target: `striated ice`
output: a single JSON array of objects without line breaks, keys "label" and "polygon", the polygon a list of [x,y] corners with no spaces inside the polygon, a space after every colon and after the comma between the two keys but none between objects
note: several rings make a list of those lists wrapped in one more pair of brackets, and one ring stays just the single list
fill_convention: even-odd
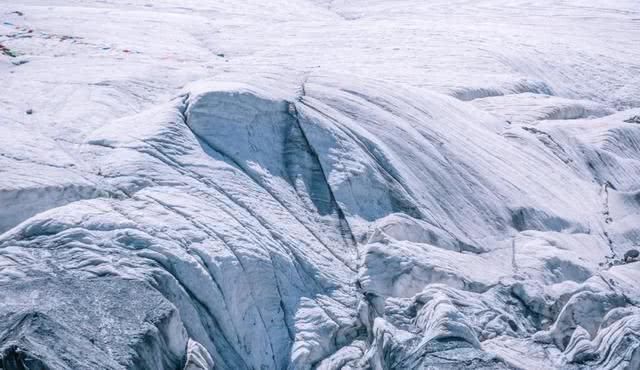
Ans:
[{"label": "striated ice", "polygon": [[636,1],[403,1],[245,0],[214,2],[162,0],[156,2],[72,0],[61,2],[26,0],[0,3],[0,69],[0,366],[4,369],[555,369],[635,369],[640,367],[640,263],[623,256],[640,245],[640,50],[640,9]]}]

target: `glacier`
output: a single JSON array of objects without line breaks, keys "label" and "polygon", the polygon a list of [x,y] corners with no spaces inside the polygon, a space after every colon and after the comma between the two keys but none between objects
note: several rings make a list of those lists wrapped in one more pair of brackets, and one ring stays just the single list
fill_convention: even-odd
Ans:
[{"label": "glacier", "polygon": [[624,254],[640,247],[640,4],[635,0],[495,0],[459,1],[225,0],[216,2],[163,0],[0,0],[0,369],[515,369],[639,369],[640,361],[640,263]]}]

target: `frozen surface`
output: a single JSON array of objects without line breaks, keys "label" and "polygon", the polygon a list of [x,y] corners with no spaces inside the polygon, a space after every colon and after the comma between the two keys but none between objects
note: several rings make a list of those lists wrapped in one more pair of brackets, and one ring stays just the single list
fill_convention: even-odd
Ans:
[{"label": "frozen surface", "polygon": [[637,369],[640,365],[640,262],[622,259],[626,251],[640,248],[640,8],[638,1],[570,0],[390,1],[256,0],[195,1],[0,0],[0,367],[4,369],[432,369]]}]

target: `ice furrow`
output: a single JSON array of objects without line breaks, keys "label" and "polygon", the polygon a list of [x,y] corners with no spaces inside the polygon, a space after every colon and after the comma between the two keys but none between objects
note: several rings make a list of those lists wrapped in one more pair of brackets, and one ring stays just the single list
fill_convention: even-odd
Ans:
[{"label": "ice furrow", "polygon": [[[189,123],[189,117],[186,122],[195,135],[214,151],[229,159],[236,167],[240,169],[259,186],[263,188],[276,201],[285,209],[319,242],[338,260],[345,264],[349,269],[355,271],[355,268],[351,262],[335,252],[319,234],[306,222],[295,212],[290,209],[291,205],[290,201],[281,199],[286,194],[278,194],[274,192],[273,185],[269,186],[270,174],[261,179],[261,174],[254,169],[248,169],[247,164],[241,163],[239,159],[235,159],[233,155],[226,153],[224,149],[204,136],[209,128],[203,127],[203,125],[210,124],[215,127],[216,123],[216,117],[210,123],[206,121],[205,122]],[[281,123],[287,126],[294,123],[285,121],[291,121],[295,122],[295,117],[290,116],[287,110],[276,114],[281,114],[280,119],[286,122]],[[268,170],[277,171],[272,175],[284,175],[283,170],[274,168],[265,168]],[[314,184],[311,186],[328,186],[323,184]],[[290,103],[275,102],[274,104],[283,104],[287,105]],[[192,125],[200,125],[195,128]],[[275,164],[275,166],[280,166],[280,164]],[[281,142],[277,145],[283,145]],[[220,141],[217,137],[215,140]],[[199,108],[191,108],[194,110]],[[258,149],[251,149],[252,151]],[[307,147],[305,150],[309,150]],[[189,111],[188,107],[186,110]],[[197,119],[202,120],[202,118]]]},{"label": "ice furrow", "polygon": [[[347,128],[336,122],[336,127],[351,139],[373,159],[375,160],[377,169],[384,175],[386,180],[398,188],[400,194],[399,197],[404,196],[410,200],[405,201],[401,198],[396,202],[400,204],[399,212],[408,213],[412,216],[421,219],[425,218],[421,209],[408,206],[407,208],[401,206],[405,203],[410,205],[411,203],[412,194],[403,186],[404,182],[400,181],[394,174],[389,172],[389,168],[385,167],[384,163],[388,163],[388,160],[378,158],[376,154],[371,151],[370,146],[367,145],[364,138],[358,136]],[[307,107],[322,115],[328,119],[335,122],[333,118],[326,113],[310,104],[304,104],[304,96],[302,103],[306,107]]]},{"label": "ice furrow", "polygon": [[[194,172],[190,171],[181,164],[177,162],[168,155],[164,154],[163,149],[159,147],[147,140],[145,143],[153,147],[156,151],[148,153],[161,160],[175,170],[183,174],[191,177],[207,186],[215,189],[218,194],[222,195],[233,204],[243,207],[264,229],[266,231],[274,236],[276,240],[280,239],[280,235],[273,234],[273,231],[266,227],[267,221],[253,212],[251,208],[244,205],[219,186],[214,182],[201,176]],[[291,255],[298,260],[300,266],[304,266],[306,264],[293,252]],[[227,211],[229,216],[233,217],[236,222],[241,223],[241,220],[235,217],[231,211]],[[306,275],[312,276],[313,274],[307,272]],[[315,235],[313,236],[322,243]],[[285,209],[284,204],[280,203]],[[274,200],[279,201],[275,197]],[[219,201],[219,198],[214,198]],[[310,232],[312,230],[306,229]]]},{"label": "ice furrow", "polygon": [[[220,240],[231,252],[240,265],[242,270],[247,271],[245,264],[236,251],[219,233],[194,219],[180,211],[176,208],[152,197],[149,197],[164,207],[183,217],[196,226],[197,229],[205,231],[208,235],[215,239]],[[254,302],[258,316],[265,331],[268,331],[268,327],[264,318],[261,312],[261,308],[257,305],[257,301],[253,292],[253,288],[251,284],[249,284],[249,295]],[[271,348],[271,357],[274,358],[276,353],[273,348],[269,340],[269,344]],[[276,366],[275,362],[271,365]],[[275,281],[275,282],[277,286],[277,281]]]},{"label": "ice furrow", "polygon": [[[359,251],[357,241],[345,216],[345,214],[340,205],[337,201],[329,184],[326,172],[319,160],[318,156],[313,147],[310,143],[305,133],[304,128],[301,124],[297,116],[297,110],[294,111],[294,117],[296,124],[302,135],[305,145],[314,158],[314,162],[320,170],[324,187],[325,185],[329,193],[331,205],[335,207],[341,228],[341,234],[346,237],[345,243],[352,245],[355,251],[355,256],[359,261]],[[302,103],[302,99],[304,98],[304,84],[302,84],[303,95],[297,100]],[[295,110],[295,105],[293,105],[293,106]]]}]

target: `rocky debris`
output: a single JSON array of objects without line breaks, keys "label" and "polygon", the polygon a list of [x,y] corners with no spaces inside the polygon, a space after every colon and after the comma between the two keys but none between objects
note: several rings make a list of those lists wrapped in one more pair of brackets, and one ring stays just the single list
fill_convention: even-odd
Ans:
[{"label": "rocky debris", "polygon": [[625,120],[624,121],[624,122],[629,123],[633,123],[640,124],[640,115],[636,115],[636,116],[631,117]]},{"label": "rocky debris", "polygon": [[0,293],[0,300],[4,303],[0,307],[0,360],[4,369],[44,368],[63,369],[165,369],[182,367],[187,357],[188,337],[176,308],[149,285],[139,281],[108,277],[81,279],[55,278],[27,279],[13,283],[4,283]]},{"label": "rocky debris", "polygon": [[624,262],[630,262],[638,260],[638,257],[640,257],[640,251],[639,251],[636,249],[631,249],[626,252],[625,253],[623,258]]},{"label": "rocky debris", "polygon": [[0,45],[0,53],[1,53],[12,58],[14,58],[18,56],[16,52],[5,46],[1,44]]}]

